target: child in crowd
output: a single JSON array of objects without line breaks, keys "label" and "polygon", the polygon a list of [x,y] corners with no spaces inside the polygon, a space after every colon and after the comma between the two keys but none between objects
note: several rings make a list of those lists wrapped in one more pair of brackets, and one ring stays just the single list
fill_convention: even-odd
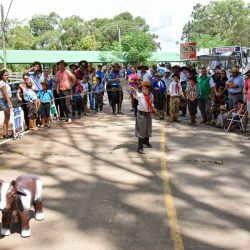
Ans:
[{"label": "child in crowd", "polygon": [[34,131],[39,130],[36,125],[36,121],[38,116],[37,112],[39,107],[39,101],[36,94],[32,89],[33,85],[30,81],[26,84],[26,88],[23,93],[23,97],[27,106],[26,108],[27,108],[29,123],[29,129]]},{"label": "child in crowd", "polygon": [[169,86],[170,102],[170,121],[173,122],[178,122],[179,113],[180,101],[181,97],[183,96],[182,87],[179,81],[179,75],[177,74],[173,74],[172,76],[173,80],[170,84]]},{"label": "child in crowd", "polygon": [[153,88],[150,82],[143,82],[141,85],[142,92],[138,92],[134,87],[131,87],[134,96],[138,101],[138,105],[137,109],[138,109],[136,120],[136,126],[135,133],[138,138],[138,147],[137,152],[144,155],[143,146],[144,143],[147,147],[152,148],[152,146],[149,141],[149,137],[151,137],[152,131],[152,112],[154,111],[153,104],[153,96],[150,92],[154,89]]},{"label": "child in crowd", "polygon": [[41,84],[42,84],[42,90],[39,91],[37,95],[40,101],[40,106],[41,120],[42,124],[41,127],[47,126],[48,128],[50,125],[50,119],[51,121],[50,115],[50,111],[51,103],[53,99],[53,95],[51,90],[49,90],[49,84],[47,80],[43,80]]},{"label": "child in crowd", "polygon": [[220,109],[220,112],[217,118],[215,126],[218,128],[224,128],[226,119],[228,118],[228,113],[226,108],[225,105],[221,105],[219,111]]},{"label": "child in crowd", "polygon": [[88,83],[89,79],[89,76],[87,75],[85,75],[82,80],[81,84],[83,87],[83,93],[84,91],[83,97],[84,115],[87,115],[87,109],[88,99],[88,95],[89,81]]},{"label": "child in crowd", "polygon": [[225,90],[225,87],[221,85],[218,89],[214,97],[213,114],[215,119],[216,119],[220,112],[220,107],[223,105],[225,105],[225,101],[226,102],[228,98],[227,94]]},{"label": "child in crowd", "polygon": [[76,111],[78,115],[78,119],[82,118],[81,117],[81,114],[84,109],[84,102],[83,97],[84,91],[84,87],[81,82],[81,78],[79,77],[76,78],[76,83],[73,88],[73,95],[72,102],[73,100],[72,109],[73,120],[75,117]]},{"label": "child in crowd", "polygon": [[98,75],[95,76],[96,80],[96,84],[94,86],[94,90],[93,88],[95,100],[95,111],[98,112],[98,107],[100,110],[100,112],[102,112],[103,106],[103,99],[104,85],[103,85],[101,77]]},{"label": "child in crowd", "polygon": [[188,82],[186,90],[186,94],[188,102],[188,108],[190,115],[191,121],[190,125],[196,125],[196,118],[198,103],[198,98],[200,94],[200,90],[197,83],[197,78],[195,77],[191,77]]}]

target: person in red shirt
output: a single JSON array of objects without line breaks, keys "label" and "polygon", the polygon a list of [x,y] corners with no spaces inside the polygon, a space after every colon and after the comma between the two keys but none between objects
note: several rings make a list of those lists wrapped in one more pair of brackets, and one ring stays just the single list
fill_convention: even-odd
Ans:
[{"label": "person in red shirt", "polygon": [[59,69],[56,74],[57,84],[57,92],[60,96],[61,99],[60,100],[62,107],[63,111],[65,114],[67,118],[67,120],[70,124],[72,121],[72,116],[71,97],[71,90],[74,85],[75,85],[76,81],[76,77],[66,68],[67,66],[66,62],[63,60],[62,60],[58,62],[58,65]]}]

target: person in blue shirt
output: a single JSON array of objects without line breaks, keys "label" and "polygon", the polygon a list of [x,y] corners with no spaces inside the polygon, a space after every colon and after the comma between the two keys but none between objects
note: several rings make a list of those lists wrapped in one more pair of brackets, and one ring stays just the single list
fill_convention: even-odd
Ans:
[{"label": "person in blue shirt", "polygon": [[100,78],[102,82],[104,78],[104,74],[102,70],[102,65],[98,65],[98,69],[96,73]]},{"label": "person in blue shirt", "polygon": [[244,80],[239,70],[239,67],[235,66],[234,66],[231,71],[232,76],[229,79],[226,83],[226,86],[228,90],[229,96],[228,94],[229,104],[229,108],[232,109],[236,107],[236,102],[240,100],[243,100],[243,96]]},{"label": "person in blue shirt", "polygon": [[42,124],[41,127],[47,126],[48,128],[50,125],[50,111],[51,103],[53,99],[53,95],[51,90],[49,88],[49,84],[47,80],[44,80],[42,83],[42,90],[39,91],[37,95],[40,101],[40,106],[41,120]]},{"label": "person in blue shirt", "polygon": [[28,113],[29,125],[29,129],[32,130],[36,130],[40,129],[36,127],[36,122],[38,115],[38,110],[39,102],[36,94],[32,89],[33,85],[31,81],[28,81],[26,85],[27,88],[25,89],[23,93],[23,97],[25,101],[26,108]]},{"label": "person in blue shirt", "polygon": [[42,90],[42,86],[41,83],[43,82],[44,78],[44,76],[42,72],[42,66],[40,62],[36,61],[35,61],[30,69],[25,72],[28,73],[30,77],[30,79],[33,85],[33,89],[36,93],[40,90]]},{"label": "person in blue shirt", "polygon": [[121,81],[122,75],[120,71],[120,66],[117,62],[113,65],[113,69],[109,75],[108,80],[107,92],[108,91],[110,91],[110,106],[111,104],[113,114],[116,115],[116,104],[118,107],[118,114],[123,114],[121,111],[122,104],[123,98],[123,92],[121,86]]},{"label": "person in blue shirt", "polygon": [[79,118],[80,120],[82,111],[84,111],[84,101],[83,97],[84,93],[84,89],[86,91],[87,86],[83,84],[80,78],[80,76],[77,76],[76,79],[76,84],[73,88],[73,100],[72,111],[73,119],[75,116],[76,111],[78,114],[78,120]]},{"label": "person in blue shirt", "polygon": [[95,111],[98,112],[98,107],[100,110],[101,113],[103,109],[103,100],[104,86],[102,82],[100,77],[97,74],[96,76],[96,84],[94,86],[95,103]]},{"label": "person in blue shirt", "polygon": [[162,79],[162,75],[158,72],[154,74],[157,78],[153,83],[152,85],[153,89],[154,102],[154,106],[157,111],[155,117],[156,115],[156,118],[164,119],[165,98],[166,92],[166,85],[164,81]]}]

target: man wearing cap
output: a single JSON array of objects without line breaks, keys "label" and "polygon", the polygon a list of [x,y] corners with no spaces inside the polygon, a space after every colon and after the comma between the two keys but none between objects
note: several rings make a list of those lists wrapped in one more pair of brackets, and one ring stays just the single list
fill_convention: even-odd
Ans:
[{"label": "man wearing cap", "polygon": [[120,65],[117,63],[115,63],[112,68],[113,68],[111,72],[108,77],[108,82],[107,91],[111,92],[110,93],[109,95],[110,99],[110,106],[111,104],[113,114],[116,115],[116,104],[118,107],[118,114],[122,114],[121,110],[123,98],[123,92],[121,86],[122,73],[120,71]]},{"label": "man wearing cap", "polygon": [[243,94],[244,82],[243,77],[242,77],[238,66],[234,66],[231,71],[232,76],[229,79],[226,83],[226,87],[228,88],[229,96],[228,95],[229,101],[229,105],[230,109],[236,108],[235,107],[236,101],[243,100]]},{"label": "man wearing cap", "polygon": [[72,121],[72,116],[71,97],[71,90],[73,86],[74,86],[76,82],[76,78],[70,71],[66,69],[67,65],[65,61],[63,60],[62,60],[58,62],[58,65],[59,69],[56,74],[57,84],[57,91],[59,94],[61,99],[60,99],[63,111],[65,114],[67,118],[69,123],[73,122]]}]

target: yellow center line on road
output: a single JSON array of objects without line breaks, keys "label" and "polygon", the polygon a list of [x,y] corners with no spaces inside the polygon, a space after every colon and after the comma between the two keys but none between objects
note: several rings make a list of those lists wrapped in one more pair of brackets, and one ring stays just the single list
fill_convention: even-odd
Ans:
[{"label": "yellow center line on road", "polygon": [[174,250],[184,250],[184,247],[182,238],[180,230],[177,219],[177,214],[176,209],[174,204],[174,200],[172,195],[170,183],[170,179],[167,168],[166,149],[166,126],[165,122],[162,126],[161,133],[161,161],[162,175],[163,183],[164,199],[166,206],[166,212],[169,223],[172,241],[173,241]]}]

